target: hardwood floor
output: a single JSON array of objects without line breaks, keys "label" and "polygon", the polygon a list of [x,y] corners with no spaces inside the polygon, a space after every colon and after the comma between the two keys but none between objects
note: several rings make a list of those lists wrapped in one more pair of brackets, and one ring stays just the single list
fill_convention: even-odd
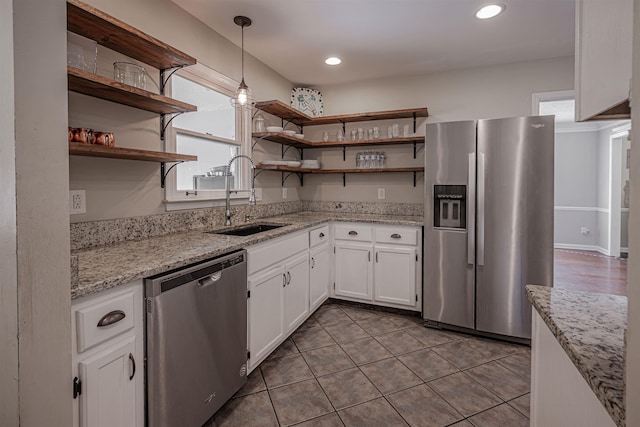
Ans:
[{"label": "hardwood floor", "polygon": [[554,257],[554,287],[580,291],[621,295],[626,296],[627,266],[627,259],[609,257],[596,252],[560,249],[556,249]]}]

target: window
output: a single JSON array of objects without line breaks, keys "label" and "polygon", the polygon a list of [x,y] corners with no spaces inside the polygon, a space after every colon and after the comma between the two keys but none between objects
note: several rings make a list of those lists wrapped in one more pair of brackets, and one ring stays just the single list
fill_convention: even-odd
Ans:
[{"label": "window", "polygon": [[[233,108],[230,101],[238,84],[214,71],[199,64],[178,72],[171,78],[170,85],[171,97],[197,106],[199,111],[176,116],[171,122],[166,141],[167,150],[183,154],[192,154],[198,157],[198,161],[180,163],[168,174],[165,194],[167,202],[201,201],[194,207],[218,205],[210,202],[225,198],[225,168],[231,158],[239,154],[249,154],[250,111]],[[231,166],[231,188],[235,190],[244,190],[249,187],[250,167],[245,161],[236,161]]]}]

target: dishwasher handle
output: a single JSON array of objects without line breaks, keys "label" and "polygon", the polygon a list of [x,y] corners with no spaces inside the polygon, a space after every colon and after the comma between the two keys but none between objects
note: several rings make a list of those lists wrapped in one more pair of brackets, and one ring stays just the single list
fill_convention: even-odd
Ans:
[{"label": "dishwasher handle", "polygon": [[221,279],[222,275],[222,271],[218,271],[204,278],[198,280],[198,284],[201,286],[208,286],[214,284]]}]

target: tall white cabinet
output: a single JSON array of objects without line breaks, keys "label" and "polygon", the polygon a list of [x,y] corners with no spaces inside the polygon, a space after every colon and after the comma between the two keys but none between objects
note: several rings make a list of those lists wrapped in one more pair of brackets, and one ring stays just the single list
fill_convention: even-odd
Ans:
[{"label": "tall white cabinet", "polygon": [[329,288],[331,268],[330,247],[330,233],[328,224],[309,231],[310,253],[310,281],[309,285],[310,291],[310,312],[314,311],[329,297]]}]

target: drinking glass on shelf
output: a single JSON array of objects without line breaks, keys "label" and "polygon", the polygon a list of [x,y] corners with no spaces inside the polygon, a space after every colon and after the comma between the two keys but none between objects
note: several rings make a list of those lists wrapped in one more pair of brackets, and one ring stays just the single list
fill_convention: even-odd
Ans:
[{"label": "drinking glass on shelf", "polygon": [[403,126],[403,137],[409,137],[410,135],[410,126],[408,124]]},{"label": "drinking glass on shelf", "polygon": [[340,129],[337,131],[336,140],[341,142],[342,141],[344,140],[344,134],[342,130]]},{"label": "drinking glass on shelf", "polygon": [[373,130],[374,129],[370,128],[368,129],[367,130],[367,136],[369,140],[372,140],[374,138],[373,134]]},{"label": "drinking glass on shelf", "polygon": [[357,138],[357,132],[356,130],[352,130],[351,133],[351,140],[355,141]]},{"label": "drinking glass on shelf", "polygon": [[364,138],[364,132],[363,128],[358,128],[357,131],[357,139],[359,140],[363,140]]},{"label": "drinking glass on shelf", "polygon": [[394,138],[398,138],[400,135],[399,125],[398,123],[394,123],[392,126],[392,137]]},{"label": "drinking glass on shelf", "polygon": [[380,167],[382,168],[386,167],[386,155],[383,151],[380,156]]},{"label": "drinking glass on shelf", "polygon": [[379,139],[380,137],[380,128],[376,126],[376,127],[373,128],[373,139]]},{"label": "drinking glass on shelf", "polygon": [[328,132],[326,131],[324,131],[323,134],[322,139],[324,142],[328,142],[329,138]]}]

